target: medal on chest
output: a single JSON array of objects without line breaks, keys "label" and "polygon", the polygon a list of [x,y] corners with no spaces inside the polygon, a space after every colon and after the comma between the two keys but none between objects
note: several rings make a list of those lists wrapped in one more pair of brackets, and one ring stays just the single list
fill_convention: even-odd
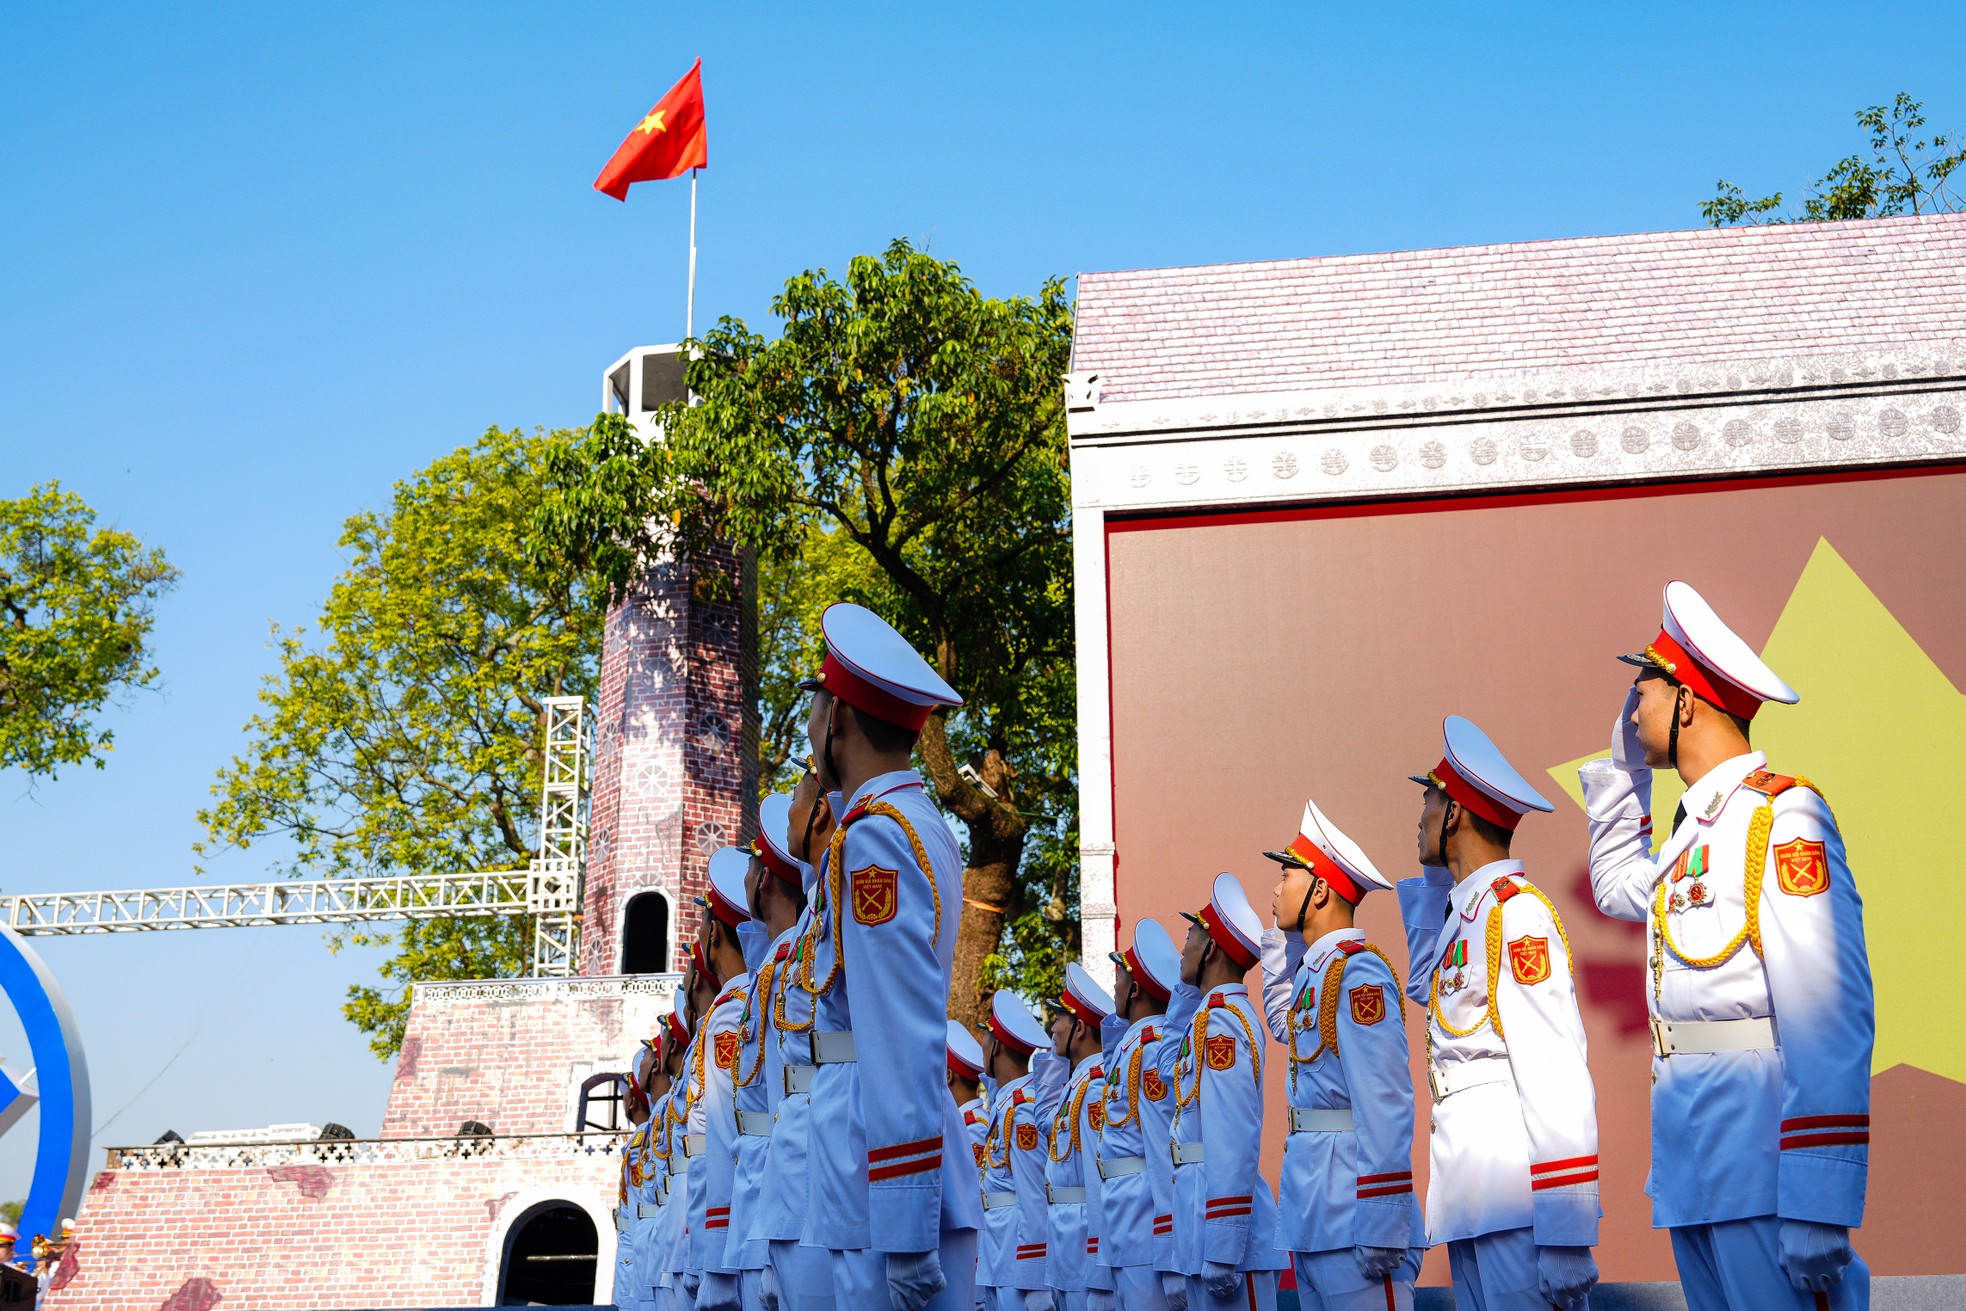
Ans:
[{"label": "medal on chest", "polygon": [[1467,944],[1465,938],[1458,938],[1444,955],[1439,970],[1440,990],[1443,995],[1450,995],[1464,989],[1466,985]]}]

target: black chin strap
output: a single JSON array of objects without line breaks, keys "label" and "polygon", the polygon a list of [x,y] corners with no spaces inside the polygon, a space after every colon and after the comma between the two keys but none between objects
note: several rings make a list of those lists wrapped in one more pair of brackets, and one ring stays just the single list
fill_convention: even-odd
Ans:
[{"label": "black chin strap", "polygon": [[1682,697],[1688,692],[1684,685],[1675,685],[1675,701],[1669,735],[1668,767],[1677,771],[1677,748],[1680,734]]},{"label": "black chin strap", "polygon": [[1449,868],[1447,849],[1447,824],[1456,803],[1449,799],[1443,812],[1438,847],[1438,864],[1444,868]]},{"label": "black chin strap", "polygon": [[[825,737],[822,747],[821,757],[826,777],[821,780],[823,793],[829,781],[834,788],[843,786],[840,774],[833,759],[832,751],[835,717],[838,711],[839,699],[835,696],[833,703],[829,708]],[[822,803],[826,800],[822,794]]]},{"label": "black chin strap", "polygon": [[1302,903],[1292,931],[1302,934],[1308,910],[1309,902],[1314,894],[1318,881],[1317,876],[1313,875]]}]

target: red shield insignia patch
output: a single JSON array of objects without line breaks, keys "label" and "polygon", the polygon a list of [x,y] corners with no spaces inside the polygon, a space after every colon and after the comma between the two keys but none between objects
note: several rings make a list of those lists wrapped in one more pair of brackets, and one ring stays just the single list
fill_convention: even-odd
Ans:
[{"label": "red shield insignia patch", "polygon": [[1159,1102],[1166,1097],[1166,1086],[1157,1070],[1148,1070],[1142,1075],[1141,1088],[1143,1095],[1150,1101]]},{"label": "red shield insignia patch", "polygon": [[1532,985],[1547,980],[1551,970],[1548,939],[1541,937],[1523,937],[1510,942],[1508,949],[1513,976],[1519,984]]},{"label": "red shield insignia patch", "polygon": [[1102,1130],[1104,1125],[1104,1115],[1103,1104],[1099,1102],[1094,1102],[1089,1109],[1088,1118],[1091,1128],[1096,1131]]},{"label": "red shield insignia patch", "polygon": [[985,1169],[986,1155],[986,1148],[984,1144],[972,1144],[973,1154],[976,1166],[979,1171]]},{"label": "red shield insignia patch", "polygon": [[1236,1045],[1234,1037],[1230,1035],[1215,1035],[1207,1038],[1205,1042],[1205,1058],[1209,1069],[1220,1072],[1233,1068],[1236,1062]]},{"label": "red shield insignia patch", "polygon": [[1033,1124],[1018,1124],[1016,1128],[1016,1142],[1018,1149],[1026,1151],[1032,1151],[1037,1149],[1040,1141],[1038,1128]]},{"label": "red shield insignia patch", "polygon": [[1818,842],[1799,839],[1778,846],[1775,850],[1778,885],[1784,893],[1804,897],[1820,894],[1829,888],[1829,872],[1825,844]]},{"label": "red shield insignia patch", "polygon": [[1362,1026],[1375,1024],[1384,1018],[1386,1012],[1384,992],[1382,985],[1359,985],[1349,991],[1351,1015],[1354,1023]]},{"label": "red shield insignia patch", "polygon": [[897,910],[898,871],[871,865],[851,873],[853,915],[858,923],[871,926],[887,923],[895,917]]},{"label": "red shield insignia patch", "polygon": [[724,1031],[714,1035],[714,1051],[716,1063],[721,1069],[736,1070],[740,1043],[739,1035],[733,1031]]}]

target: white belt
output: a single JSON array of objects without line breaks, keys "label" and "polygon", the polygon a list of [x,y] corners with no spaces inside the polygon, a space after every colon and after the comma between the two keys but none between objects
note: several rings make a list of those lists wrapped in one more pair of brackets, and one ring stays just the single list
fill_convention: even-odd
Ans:
[{"label": "white belt", "polygon": [[1017,1197],[1014,1191],[995,1191],[982,1194],[983,1205],[985,1210],[992,1210],[1015,1206],[1017,1202]]},{"label": "white belt", "polygon": [[1058,1187],[1047,1184],[1047,1200],[1055,1204],[1081,1204],[1087,1201],[1087,1194],[1085,1186],[1070,1186]]},{"label": "white belt", "polygon": [[1651,1020],[1654,1053],[1662,1058],[1677,1054],[1705,1054],[1778,1048],[1774,1019],[1765,1017],[1717,1021],[1671,1021],[1655,1018]]},{"label": "white belt", "polygon": [[737,1110],[736,1115],[736,1126],[740,1136],[770,1137],[773,1127],[773,1116],[768,1112]]},{"label": "white belt", "polygon": [[786,1064],[782,1069],[784,1093],[788,1096],[806,1094],[810,1092],[814,1066],[802,1064]]},{"label": "white belt", "polygon": [[1102,1180],[1107,1180],[1144,1173],[1146,1166],[1146,1158],[1141,1156],[1097,1160],[1098,1172]]},{"label": "white belt", "polygon": [[1306,1109],[1292,1106],[1289,1110],[1289,1131],[1293,1133],[1346,1133],[1355,1132],[1354,1112],[1348,1108],[1326,1109]]},{"label": "white belt", "polygon": [[652,1202],[637,1202],[636,1208],[638,1219],[650,1219],[659,1216],[659,1209],[662,1205],[662,1201]]},{"label": "white belt", "polygon": [[1175,1166],[1202,1162],[1205,1158],[1204,1143],[1199,1140],[1189,1142],[1175,1141],[1170,1144],[1171,1158]]},{"label": "white belt", "polygon": [[1448,1068],[1430,1067],[1428,1076],[1429,1086],[1435,1101],[1442,1101],[1458,1093],[1474,1087],[1492,1083],[1512,1083],[1512,1074],[1506,1057],[1495,1056],[1475,1058]]},{"label": "white belt", "polygon": [[819,1031],[815,1029],[808,1033],[812,1065],[818,1065],[856,1062],[856,1055],[853,1031]]},{"label": "white belt", "polygon": [[686,1133],[682,1136],[681,1145],[682,1151],[685,1158],[691,1158],[703,1154],[707,1145],[707,1136],[703,1133]]}]

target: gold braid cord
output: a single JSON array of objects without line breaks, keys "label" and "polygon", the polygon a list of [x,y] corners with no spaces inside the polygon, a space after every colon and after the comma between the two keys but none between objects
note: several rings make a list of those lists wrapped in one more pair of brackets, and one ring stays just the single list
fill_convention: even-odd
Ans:
[{"label": "gold braid cord", "polygon": [[[785,1000],[790,988],[798,982],[797,977],[802,961],[809,956],[812,945],[809,928],[796,945],[794,959],[780,977],[772,998],[773,1026],[781,1032],[798,1033],[811,1029],[816,1021],[816,1009],[804,1023],[793,1023],[785,1011]],[[810,923],[816,924],[820,921],[816,915]]]},{"label": "gold braid cord", "polygon": [[[1014,1102],[999,1116],[994,1118],[984,1143],[986,1164],[992,1168],[1009,1168],[1009,1126],[1015,1112]],[[1003,1142],[1003,1154],[1001,1160],[996,1157],[995,1144]]]},{"label": "gold braid cord", "polygon": [[[1064,1162],[1071,1154],[1079,1151],[1081,1142],[1080,1117],[1084,1102],[1089,1093],[1092,1080],[1090,1073],[1081,1083],[1061,1115],[1054,1118],[1047,1147],[1048,1155],[1053,1162]],[[1069,1148],[1063,1156],[1057,1151],[1060,1134],[1069,1120]]]},{"label": "gold braid cord", "polygon": [[1116,1116],[1111,1112],[1113,1083],[1109,1082],[1107,1092],[1108,1109],[1105,1113],[1105,1125],[1116,1129],[1130,1123],[1137,1117],[1145,1042],[1144,1038],[1136,1047],[1129,1061],[1124,1082],[1127,1110],[1123,1116]]},{"label": "gold braid cord", "polygon": [[[846,824],[837,829],[829,848],[826,890],[830,913],[830,931],[833,955],[826,978],[815,986],[811,958],[807,958],[802,971],[801,986],[815,997],[830,992],[843,966],[843,919],[846,890],[843,868],[846,837],[851,824]],[[939,891],[927,853],[916,831],[900,811],[889,803],[877,800],[868,804],[856,819],[877,814],[890,819],[900,826],[909,842],[918,867],[928,882],[934,905],[934,939],[939,941],[942,919]]]},{"label": "gold braid cord", "polygon": [[[764,1021],[764,999],[772,996],[773,978],[778,963],[774,960],[767,960],[755,985],[755,995],[760,1002],[757,1041],[757,1055],[749,1074],[741,1074],[741,1049],[738,1063],[739,1070],[733,1070],[734,1088],[749,1087],[756,1079],[765,1064],[765,1047],[767,1038]],[[750,1020],[748,1003],[744,1019]],[[740,1029],[741,1039],[744,1032]]]}]

